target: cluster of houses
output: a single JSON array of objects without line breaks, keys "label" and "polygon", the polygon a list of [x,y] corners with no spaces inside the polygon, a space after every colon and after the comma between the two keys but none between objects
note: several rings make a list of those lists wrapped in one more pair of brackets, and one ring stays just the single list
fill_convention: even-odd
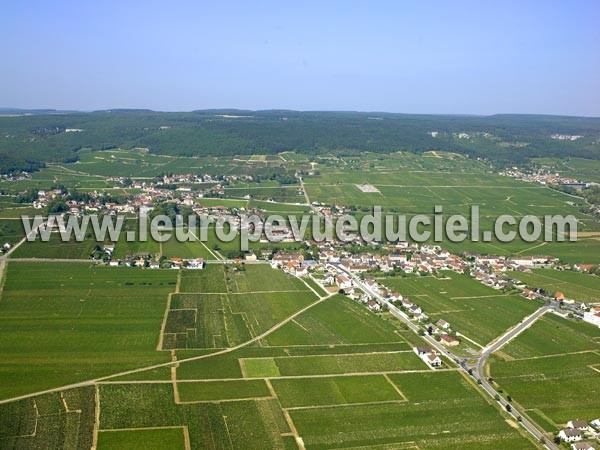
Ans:
[{"label": "cluster of houses", "polygon": [[412,348],[417,356],[423,360],[426,364],[432,368],[436,368],[442,366],[442,360],[435,350],[428,346],[417,346]]},{"label": "cluster of houses", "polygon": [[597,439],[600,438],[600,419],[593,419],[590,424],[584,420],[576,419],[578,420],[572,420],[567,423],[567,427],[558,433],[558,437],[564,442],[571,444],[571,448],[574,450],[595,450],[600,448],[597,443],[593,443],[585,440]]},{"label": "cluster of houses", "polygon": [[108,255],[108,265],[112,267],[135,267],[153,269],[203,269],[205,266],[205,262],[203,258],[180,258],[176,257],[172,258],[162,258],[158,260],[152,255],[144,254],[139,254],[123,259],[113,259],[112,256],[114,249],[114,245],[109,245],[104,247],[103,251]]},{"label": "cluster of houses", "polygon": [[588,183],[568,177],[563,176],[558,173],[553,173],[543,169],[527,171],[523,171],[515,166],[499,173],[499,175],[511,177],[521,181],[537,183],[544,185],[561,185],[581,189],[596,183]]}]

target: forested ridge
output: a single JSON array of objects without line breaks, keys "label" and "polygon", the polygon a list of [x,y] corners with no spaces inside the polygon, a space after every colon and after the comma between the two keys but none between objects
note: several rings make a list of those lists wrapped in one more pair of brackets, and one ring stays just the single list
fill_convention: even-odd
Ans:
[{"label": "forested ridge", "polygon": [[[600,118],[526,115],[462,116],[456,115],[422,115],[350,112],[304,112],[281,110],[257,111],[223,110],[206,110],[180,113],[143,110],[118,110],[90,112],[71,112],[0,110],[0,168],[2,172],[36,169],[47,162],[67,162],[77,160],[77,152],[82,148],[101,149],[144,147],[153,153],[186,156],[260,154],[271,154],[286,151],[315,155],[330,152],[343,155],[364,151],[388,153],[398,151],[422,152],[433,150],[451,151],[491,160],[503,165],[523,163],[533,157],[562,157],[569,156],[600,159]],[[570,136],[580,136],[571,141]],[[559,140],[556,135],[565,136]]]}]

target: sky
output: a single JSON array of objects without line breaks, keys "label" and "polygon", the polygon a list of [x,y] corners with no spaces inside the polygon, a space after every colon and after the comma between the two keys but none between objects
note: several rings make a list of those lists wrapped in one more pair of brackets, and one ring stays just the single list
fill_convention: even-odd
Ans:
[{"label": "sky", "polygon": [[380,111],[414,113],[471,114],[519,113],[600,116],[600,0],[459,1],[244,1],[148,1],[34,0],[3,2],[0,15],[0,107],[73,109],[82,110],[137,108],[171,111],[217,108]]}]

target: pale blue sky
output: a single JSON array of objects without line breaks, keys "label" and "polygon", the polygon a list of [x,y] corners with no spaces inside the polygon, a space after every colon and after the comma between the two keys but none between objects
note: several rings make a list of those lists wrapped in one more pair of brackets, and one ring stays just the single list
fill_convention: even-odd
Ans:
[{"label": "pale blue sky", "polygon": [[0,11],[0,107],[76,109],[145,108],[160,110],[184,110],[216,108],[385,111],[415,113],[538,113],[600,116],[600,1],[362,1],[358,2],[302,1],[203,2],[199,1],[6,1]]}]

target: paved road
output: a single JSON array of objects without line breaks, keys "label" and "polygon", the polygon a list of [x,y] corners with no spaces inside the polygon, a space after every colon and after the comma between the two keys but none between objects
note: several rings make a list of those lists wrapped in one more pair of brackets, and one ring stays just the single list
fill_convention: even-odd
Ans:
[{"label": "paved road", "polygon": [[[551,305],[546,305],[538,310],[517,326],[508,332],[486,349],[482,353],[477,362],[476,367],[476,372],[481,382],[481,387],[493,397],[500,394],[495,389],[488,381],[485,375],[485,365],[489,356],[513,339],[530,326],[545,313],[552,309]],[[543,431],[540,431],[541,428],[523,416],[511,405],[512,410],[510,413],[515,419],[521,415],[521,425],[529,432],[538,439],[543,437],[548,441],[545,437]],[[558,447],[552,442],[546,442],[546,447],[553,450],[558,450]],[[505,409],[509,403],[501,397],[499,404]]]},{"label": "paved road", "polygon": [[[530,326],[540,317],[548,311],[552,309],[552,305],[545,305],[497,340],[482,352],[474,366],[470,366],[461,362],[461,359],[452,353],[442,345],[429,335],[425,334],[422,338],[440,353],[451,360],[457,362],[464,371],[470,374],[468,370],[476,369],[477,378],[481,380],[481,386],[488,394],[494,398],[498,395],[502,398],[499,403],[505,411],[507,403],[500,395],[490,383],[486,379],[484,370],[487,358]],[[337,264],[330,264],[352,279],[355,285],[381,304],[387,306],[391,314],[405,323],[409,328],[417,333],[421,333],[419,327],[412,322],[407,315],[370,288],[357,277]],[[544,435],[543,429],[530,421],[517,411],[515,407],[511,405],[512,410],[509,414],[518,422],[517,418],[521,416],[520,424],[531,434],[537,439],[544,437],[546,441],[545,447],[551,450],[560,450],[555,444],[549,441]]]}]

